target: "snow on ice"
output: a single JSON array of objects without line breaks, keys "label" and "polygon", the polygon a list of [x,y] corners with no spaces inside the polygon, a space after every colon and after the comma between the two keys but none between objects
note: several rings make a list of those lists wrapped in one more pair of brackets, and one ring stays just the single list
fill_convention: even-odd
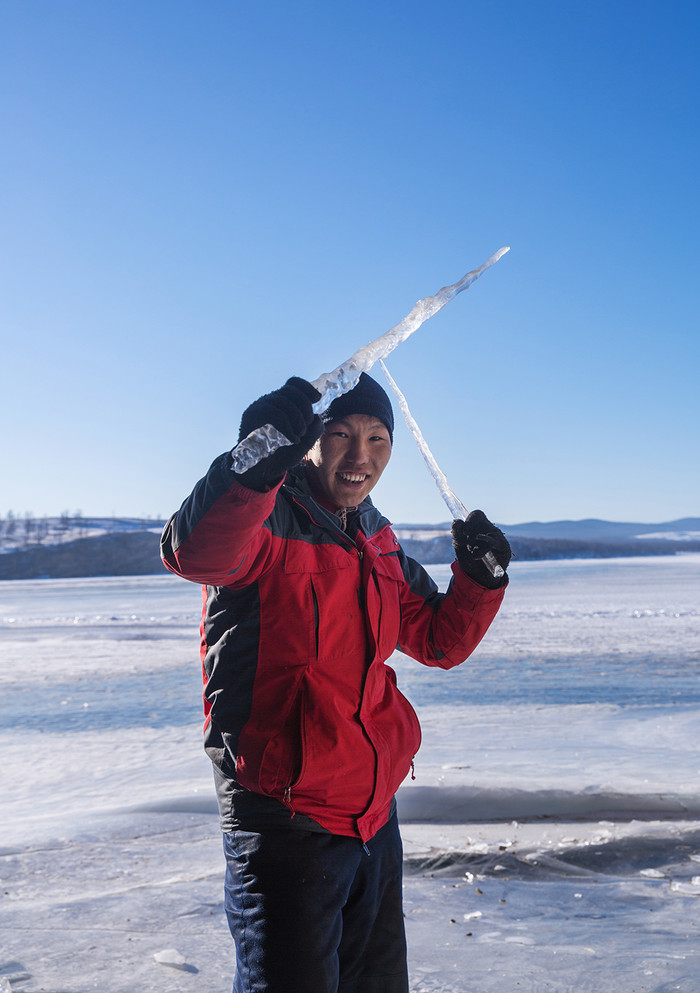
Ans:
[{"label": "snow on ice", "polygon": [[[405,905],[413,993],[602,993],[696,993],[700,986],[700,754],[700,555],[646,559],[514,563],[504,609],[472,661],[449,674],[424,668],[397,655],[394,660],[400,684],[419,712],[425,734],[414,781],[406,781],[398,797],[405,851]],[[223,858],[209,763],[201,748],[201,690],[198,660],[199,588],[168,576],[0,583],[0,758],[3,784],[0,829],[0,990],[125,993],[229,990],[235,960],[223,910]],[[432,572],[444,584],[449,570],[439,565]]]}]

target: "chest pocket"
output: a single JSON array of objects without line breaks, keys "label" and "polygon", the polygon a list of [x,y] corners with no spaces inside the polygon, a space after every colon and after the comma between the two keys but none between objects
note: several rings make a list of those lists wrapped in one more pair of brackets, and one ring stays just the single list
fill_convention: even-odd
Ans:
[{"label": "chest pocket", "polygon": [[296,663],[305,663],[342,658],[360,653],[363,659],[366,651],[366,634],[359,594],[361,584],[359,558],[355,548],[345,549],[337,545],[315,545],[301,541],[288,541],[280,570],[265,591],[266,615],[271,626],[267,633],[276,640],[274,655]]},{"label": "chest pocket", "polygon": [[384,661],[394,652],[398,645],[401,622],[401,591],[405,578],[398,557],[393,554],[385,554],[377,557],[373,564],[373,580],[378,596],[378,602],[371,612],[377,645],[381,657]]}]

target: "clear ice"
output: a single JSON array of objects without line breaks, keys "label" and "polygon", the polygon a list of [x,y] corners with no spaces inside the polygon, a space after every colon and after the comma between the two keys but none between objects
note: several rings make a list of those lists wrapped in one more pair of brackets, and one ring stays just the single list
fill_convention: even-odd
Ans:
[{"label": "clear ice", "polygon": [[[380,358],[380,364],[395,395],[405,421],[415,440],[418,448],[435,482],[442,497],[454,519],[466,519],[468,511],[451,488],[444,473],[439,467],[423,436],[417,423],[411,413],[406,400],[387,368],[384,361]],[[504,575],[504,571],[491,552],[487,552],[482,560],[494,577],[499,578]]]},{"label": "clear ice", "polygon": [[[494,264],[510,249],[506,246],[501,248],[476,269],[469,272],[454,284],[442,288],[433,296],[420,299],[405,318],[378,338],[357,350],[351,357],[331,372],[323,374],[312,383],[323,396],[313,407],[315,413],[322,414],[337,397],[353,389],[357,383],[362,372],[367,372],[378,361],[388,356],[393,349],[413,333],[425,322],[462,291],[467,289],[487,269]],[[292,444],[287,438],[271,425],[267,424],[255,430],[240,442],[232,452],[232,468],[234,472],[243,473],[284,445]]]}]

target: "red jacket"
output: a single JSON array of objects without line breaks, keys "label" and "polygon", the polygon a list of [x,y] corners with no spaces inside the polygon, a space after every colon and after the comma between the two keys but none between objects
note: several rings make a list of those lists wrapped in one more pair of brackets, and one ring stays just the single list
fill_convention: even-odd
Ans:
[{"label": "red jacket", "polygon": [[394,793],[407,774],[420,743],[420,727],[413,708],[397,688],[395,673],[385,662],[397,648],[426,665],[450,668],[463,662],[478,645],[499,608],[505,590],[488,591],[472,581],[454,564],[451,586],[444,596],[419,564],[405,556],[390,527],[367,498],[359,508],[359,529],[353,541],[340,527],[337,518],[313,501],[302,470],[289,474],[283,485],[263,494],[247,489],[235,479],[228,454],[219,457],[165,529],[162,541],[163,561],[171,571],[205,586],[201,629],[207,749],[216,766],[223,828],[229,830],[248,791],[280,801],[333,833],[368,839],[386,822]]}]

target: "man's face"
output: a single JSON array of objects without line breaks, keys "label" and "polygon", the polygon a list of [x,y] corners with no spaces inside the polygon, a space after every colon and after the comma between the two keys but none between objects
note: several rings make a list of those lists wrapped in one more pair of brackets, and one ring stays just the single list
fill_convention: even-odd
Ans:
[{"label": "man's face", "polygon": [[312,489],[338,507],[356,506],[369,494],[380,478],[391,456],[391,442],[389,432],[385,425],[373,416],[362,414],[353,414],[327,424],[324,433],[307,455],[308,471]]}]

